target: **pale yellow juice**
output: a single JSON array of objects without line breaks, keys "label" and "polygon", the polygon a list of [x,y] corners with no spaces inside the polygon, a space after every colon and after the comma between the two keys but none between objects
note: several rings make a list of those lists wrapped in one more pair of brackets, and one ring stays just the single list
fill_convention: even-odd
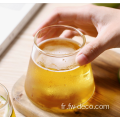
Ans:
[{"label": "pale yellow juice", "polygon": [[[91,67],[91,63],[83,66],[78,66],[75,61],[75,58],[76,54],[69,57],[49,57],[45,55],[41,54],[37,54],[35,58],[34,55],[31,55],[27,74],[25,82],[25,89],[26,93],[30,100],[34,103],[39,107],[46,110],[51,110],[55,112],[62,112],[62,111],[66,112],[71,110],[67,109],[67,105],[70,103],[72,105],[78,105],[87,101],[92,95],[94,91],[95,86],[94,83],[93,75]],[[80,48],[79,44],[76,43],[78,42],[73,42],[72,40],[62,39],[52,39],[47,41],[40,44],[39,48],[46,52],[48,52],[52,54],[68,54],[75,51]],[[65,110],[61,109],[61,105],[63,102],[66,106]]]},{"label": "pale yellow juice", "polygon": [[[12,108],[10,101],[6,104],[6,99],[3,96],[0,96],[0,117],[17,117],[15,115],[14,109]],[[5,104],[6,104],[6,105]],[[4,105],[5,105],[5,106]],[[4,107],[3,107],[4,106]]]}]

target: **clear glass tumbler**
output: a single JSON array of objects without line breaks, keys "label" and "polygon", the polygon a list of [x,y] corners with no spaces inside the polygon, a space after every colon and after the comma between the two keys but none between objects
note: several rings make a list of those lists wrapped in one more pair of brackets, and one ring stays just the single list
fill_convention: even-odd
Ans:
[{"label": "clear glass tumbler", "polygon": [[[74,111],[74,109],[69,109],[68,106],[70,104],[74,106],[85,103],[89,98],[93,95],[95,87],[93,75],[91,65],[90,63],[82,66],[80,66],[76,63],[75,59],[77,54],[85,44],[86,40],[84,35],[77,29],[73,27],[69,26],[61,25],[53,25],[44,28],[38,31],[34,39],[34,43],[32,51],[30,58],[28,69],[25,82],[25,90],[28,97],[34,104],[41,108],[45,110],[52,111],[57,113]],[[63,106],[64,103],[64,108]]]},{"label": "clear glass tumbler", "polygon": [[0,86],[0,117],[15,117],[15,114],[10,100],[8,91],[1,83]]}]

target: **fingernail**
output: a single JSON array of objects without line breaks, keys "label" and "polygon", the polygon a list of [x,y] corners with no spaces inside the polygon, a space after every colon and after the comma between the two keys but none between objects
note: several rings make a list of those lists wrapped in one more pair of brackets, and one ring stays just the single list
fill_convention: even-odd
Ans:
[{"label": "fingernail", "polygon": [[88,59],[87,58],[84,54],[81,54],[76,57],[76,61],[79,65],[83,66],[81,65],[84,65],[88,63]]}]

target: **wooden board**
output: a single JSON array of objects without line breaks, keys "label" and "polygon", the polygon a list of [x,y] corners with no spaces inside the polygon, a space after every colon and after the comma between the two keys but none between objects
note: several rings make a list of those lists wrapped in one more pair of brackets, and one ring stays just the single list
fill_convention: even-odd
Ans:
[{"label": "wooden board", "polygon": [[[12,92],[12,97],[13,103],[16,109],[21,113],[26,116],[68,116],[120,116],[120,84],[117,77],[118,73],[118,69],[120,68],[120,54],[110,50],[108,50],[103,53],[97,58],[92,62],[93,74],[94,74],[95,84],[96,87],[95,92],[91,99],[87,102],[84,105],[80,110],[79,108],[79,112],[67,114],[58,114],[52,113],[42,110],[38,108],[30,102],[25,93],[24,88],[25,75],[24,75],[17,81],[13,87]],[[86,104],[87,108],[88,109],[83,109],[86,107],[84,107]],[[104,105],[108,105],[107,107]],[[88,106],[89,104],[89,108]]]}]

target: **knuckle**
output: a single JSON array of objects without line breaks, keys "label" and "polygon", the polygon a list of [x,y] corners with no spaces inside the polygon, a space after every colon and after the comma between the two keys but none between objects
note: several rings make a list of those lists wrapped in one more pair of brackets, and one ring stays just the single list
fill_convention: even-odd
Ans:
[{"label": "knuckle", "polygon": [[93,54],[96,48],[94,48],[96,47],[90,44],[89,47],[89,49],[88,49],[91,54]]},{"label": "knuckle", "polygon": [[100,48],[98,44],[89,44],[87,47],[86,55],[88,58],[88,59],[92,60],[93,57],[90,56],[98,56],[96,55],[100,54],[100,49],[98,48]]},{"label": "knuckle", "polygon": [[91,4],[87,4],[86,6],[85,4],[85,9],[89,11],[90,10],[95,6]]},{"label": "knuckle", "polygon": [[60,10],[60,9],[61,8],[57,7],[53,9],[53,14],[55,15],[59,14]]},{"label": "knuckle", "polygon": [[60,9],[61,8],[57,7],[53,9],[52,14],[53,17],[59,18]]},{"label": "knuckle", "polygon": [[84,8],[84,13],[86,13],[89,17],[90,18],[91,18],[94,12],[95,8],[93,7],[96,5],[88,4],[82,7],[84,7],[83,10]]}]

